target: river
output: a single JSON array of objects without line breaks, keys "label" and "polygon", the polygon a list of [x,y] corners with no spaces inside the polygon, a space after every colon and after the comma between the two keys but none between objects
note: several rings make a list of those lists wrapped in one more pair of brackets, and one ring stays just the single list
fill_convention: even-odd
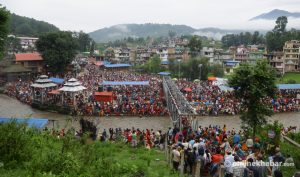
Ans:
[{"label": "river", "polygon": [[[55,120],[54,123],[50,121],[47,126],[50,128],[61,128],[73,126],[77,129],[80,127],[78,121],[75,121],[69,116],[56,113],[42,111],[34,109],[27,105],[22,103],[15,99],[2,94],[0,94],[0,117],[27,117],[42,118],[46,118],[50,120]],[[149,128],[155,130],[165,130],[172,125],[169,117],[145,117],[141,118],[137,117],[95,117],[87,117],[96,123],[100,131],[104,129],[108,129],[111,127],[115,128],[119,127],[124,128],[129,128],[133,127],[143,129]],[[200,125],[204,126],[213,125],[218,125],[223,126],[225,123],[229,129],[235,128],[236,129],[240,129],[241,122],[238,116],[233,116],[205,117],[199,116],[197,118]],[[290,113],[284,113],[276,114],[267,119],[270,122],[277,120],[285,126],[296,126],[300,129],[300,112],[294,112]]]}]

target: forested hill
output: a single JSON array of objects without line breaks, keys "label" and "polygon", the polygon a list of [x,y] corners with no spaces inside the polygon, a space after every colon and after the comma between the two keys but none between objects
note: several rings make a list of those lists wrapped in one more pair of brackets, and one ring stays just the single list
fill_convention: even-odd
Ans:
[{"label": "forested hill", "polygon": [[159,24],[154,24],[149,23],[145,24],[125,24],[115,25],[107,28],[103,28],[90,33],[89,34],[91,38],[97,42],[104,42],[113,41],[118,39],[122,39],[128,37],[138,38],[139,37],[143,37],[145,38],[149,36],[152,37],[163,37],[168,36],[170,31],[174,32],[178,35],[186,34],[190,34],[196,31],[196,30],[191,27],[185,25],[181,25]]},{"label": "forested hill", "polygon": [[12,12],[10,19],[10,25],[9,23],[10,29],[10,34],[21,36],[36,37],[43,33],[59,31],[59,29],[55,26],[46,22],[42,21],[34,20],[36,19],[20,16],[13,13]]}]

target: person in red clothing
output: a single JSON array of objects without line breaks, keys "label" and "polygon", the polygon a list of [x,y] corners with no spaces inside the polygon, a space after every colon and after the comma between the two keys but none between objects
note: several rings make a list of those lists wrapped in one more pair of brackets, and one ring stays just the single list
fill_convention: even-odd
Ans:
[{"label": "person in red clothing", "polygon": [[217,164],[221,164],[219,163],[223,162],[224,157],[223,156],[221,153],[221,149],[219,147],[216,151],[216,154],[212,155],[212,163]]}]

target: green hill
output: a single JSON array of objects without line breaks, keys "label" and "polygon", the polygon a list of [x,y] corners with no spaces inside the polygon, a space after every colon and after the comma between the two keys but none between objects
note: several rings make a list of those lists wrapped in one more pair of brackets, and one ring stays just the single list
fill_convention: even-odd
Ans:
[{"label": "green hill", "polygon": [[169,31],[177,32],[176,33],[177,35],[188,34],[190,34],[196,31],[196,30],[191,27],[184,25],[159,24],[154,24],[148,23],[146,24],[125,24],[115,25],[108,28],[105,28],[97,30],[93,32],[89,33],[90,37],[97,42],[107,42],[125,38],[130,37],[136,38],[141,37],[164,37],[169,35]]},{"label": "green hill", "polygon": [[39,21],[32,18],[25,17],[17,15],[13,13],[12,13],[10,17],[10,21],[9,25],[10,29],[10,34],[16,35],[19,36],[23,36],[36,37],[40,35],[41,34],[49,32],[53,32],[60,31],[58,30],[60,29],[53,25],[43,21]]}]

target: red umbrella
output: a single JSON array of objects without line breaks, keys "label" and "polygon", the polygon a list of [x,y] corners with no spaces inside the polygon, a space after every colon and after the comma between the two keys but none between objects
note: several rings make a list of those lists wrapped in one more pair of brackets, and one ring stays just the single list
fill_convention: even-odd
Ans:
[{"label": "red umbrella", "polygon": [[188,92],[192,92],[192,89],[190,88],[185,88],[184,91]]}]

